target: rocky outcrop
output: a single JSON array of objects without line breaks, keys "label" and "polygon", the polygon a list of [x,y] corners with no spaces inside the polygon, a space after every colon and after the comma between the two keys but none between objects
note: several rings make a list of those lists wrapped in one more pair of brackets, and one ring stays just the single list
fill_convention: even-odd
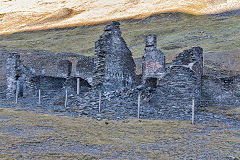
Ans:
[{"label": "rocky outcrop", "polygon": [[98,88],[104,90],[114,90],[126,87],[129,88],[133,87],[135,79],[135,64],[131,52],[128,48],[125,41],[121,36],[121,31],[119,27],[120,23],[113,21],[107,25],[104,29],[104,33],[101,35],[99,40],[95,42],[94,71],[94,84],[95,88]]}]

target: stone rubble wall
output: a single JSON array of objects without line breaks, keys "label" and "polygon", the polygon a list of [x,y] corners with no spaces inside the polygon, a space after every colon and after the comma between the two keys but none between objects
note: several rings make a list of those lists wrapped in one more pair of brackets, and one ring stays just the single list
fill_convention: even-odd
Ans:
[{"label": "stone rubble wall", "polygon": [[106,54],[103,48],[104,48],[104,44],[102,39],[101,41],[101,36],[99,40],[95,42],[95,49],[94,62],[94,66],[93,81],[95,89],[97,89],[101,88],[101,87],[103,83],[105,71],[105,64],[106,58]]},{"label": "stone rubble wall", "polygon": [[9,53],[7,57],[6,64],[6,78],[7,78],[6,82],[7,86],[6,93],[6,98],[9,99],[15,98],[17,88],[20,88],[16,86],[19,85],[17,81],[20,76],[20,55],[17,53]]},{"label": "stone rubble wall", "polygon": [[56,54],[51,52],[37,51],[29,54],[21,55],[21,60],[24,65],[35,73],[36,76],[40,76],[57,77],[61,78],[74,77],[79,77],[84,79],[88,81],[88,83],[92,85],[93,68],[93,64],[94,62],[92,57],[89,57],[72,53],[60,53]]},{"label": "stone rubble wall", "polygon": [[203,73],[203,49],[200,47],[192,47],[191,49],[185,50],[176,57],[174,61],[173,59],[172,66],[179,65],[185,65],[187,67],[191,68],[197,75],[200,80]]},{"label": "stone rubble wall", "polygon": [[[21,55],[21,59],[22,63],[28,71],[32,72],[33,74],[31,78],[27,80],[25,77],[24,97],[30,97],[38,95],[38,90],[40,89],[43,95],[51,97],[60,93],[64,93],[65,91],[64,87],[68,87],[69,93],[76,93],[77,83],[77,78],[81,79],[80,80],[80,88],[84,88],[84,86],[89,87],[92,83],[93,58],[72,53],[60,53],[56,54],[49,52],[37,51],[32,53]],[[24,76],[27,77],[29,76]]]},{"label": "stone rubble wall", "polygon": [[178,117],[190,116],[191,111],[193,103],[194,98],[194,104],[196,108],[200,106],[200,103],[202,99],[201,95],[202,93],[202,75],[203,71],[202,62],[202,58],[203,50],[199,47],[193,47],[192,49],[186,50],[179,54],[173,62],[166,67],[164,75],[160,79],[159,77],[158,83],[156,87],[156,92],[151,100],[151,105],[160,108],[163,113],[169,115],[173,116],[174,115]]},{"label": "stone rubble wall", "polygon": [[191,112],[192,103],[192,99],[199,100],[200,97],[195,96],[199,94],[199,90],[197,78],[193,71],[188,68],[177,66],[178,67],[173,67],[169,69],[168,73],[159,81],[159,84],[156,90],[156,94],[155,94],[152,102],[158,107],[167,110],[173,114],[180,113],[187,113]]},{"label": "stone rubble wall", "polygon": [[0,51],[0,97],[4,97],[6,96],[6,92],[5,92],[7,88],[7,83],[6,85],[7,81],[6,72],[6,67],[7,53],[4,53],[7,51],[1,50]]},{"label": "stone rubble wall", "polygon": [[[49,90],[49,95],[54,92],[63,91],[62,87],[68,86],[73,90],[76,90],[77,77],[81,78],[80,79],[80,85],[85,85],[88,89],[92,83],[93,58],[75,54],[69,53],[63,53],[55,54],[50,52],[36,51],[32,53],[24,54],[20,51],[12,51],[0,50],[0,57],[1,55],[0,64],[1,69],[0,90],[0,96],[4,98],[5,97],[13,99],[16,95],[16,88],[18,91],[19,97],[32,97],[38,95],[38,89],[40,89],[44,86],[43,83],[49,87],[45,87],[44,90]],[[71,75],[65,75],[68,73],[61,73],[65,71],[68,72],[68,68],[63,68],[65,64],[60,64],[61,61],[66,61],[72,63],[70,67]],[[61,88],[56,89],[54,86],[58,79],[64,79],[64,82]],[[41,78],[44,82],[42,83],[38,82]],[[84,89],[84,86],[79,87]],[[52,84],[50,86],[47,84]]]},{"label": "stone rubble wall", "polygon": [[198,106],[199,106],[202,98],[202,89],[203,79],[202,80],[203,73],[203,49],[200,47],[192,47],[191,49],[185,50],[177,56],[175,60],[174,59],[172,63],[169,68],[177,66],[188,68],[193,72],[196,79],[195,82],[196,86],[193,88],[191,89],[195,90],[195,93],[193,97],[195,100],[195,105]]},{"label": "stone rubble wall", "polygon": [[239,107],[240,105],[240,75],[230,76],[223,76],[219,77],[211,75],[207,76],[206,74],[203,78],[202,99],[202,105],[205,106],[211,106],[230,107]]},{"label": "stone rubble wall", "polygon": [[104,33],[101,35],[99,40],[95,44],[95,54],[94,58],[95,62],[94,76],[95,88],[99,88],[103,90],[115,90],[126,87],[127,88],[131,88],[134,86],[135,78],[136,78],[135,67],[136,67],[131,52],[128,48],[125,41],[121,36],[121,31],[119,27],[119,23],[113,21],[107,25],[104,29]]}]

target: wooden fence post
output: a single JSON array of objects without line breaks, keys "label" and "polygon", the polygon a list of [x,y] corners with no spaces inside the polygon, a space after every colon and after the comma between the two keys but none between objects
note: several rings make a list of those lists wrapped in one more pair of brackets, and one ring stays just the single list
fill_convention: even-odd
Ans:
[{"label": "wooden fence post", "polygon": [[194,116],[195,108],[195,99],[193,99],[192,102],[192,124],[194,124],[194,118],[195,114]]},{"label": "wooden fence post", "polygon": [[19,89],[18,84],[18,80],[16,83],[16,93],[15,102],[17,105],[18,101],[18,89],[19,91],[18,87]]},{"label": "wooden fence post", "polygon": [[65,109],[67,106],[68,94],[67,87],[66,89],[65,93],[66,91],[65,100]]},{"label": "wooden fence post", "polygon": [[141,91],[138,95],[138,120],[140,117],[140,110],[141,96]]},{"label": "wooden fence post", "polygon": [[38,99],[38,103],[40,106],[41,102],[41,90],[39,88],[38,93],[38,97],[39,95]]},{"label": "wooden fence post", "polygon": [[80,78],[77,78],[77,95],[79,95],[80,91]]},{"label": "wooden fence post", "polygon": [[100,90],[99,97],[99,114],[101,111],[101,92]]},{"label": "wooden fence post", "polygon": [[228,59],[228,74],[230,77],[231,67],[231,62],[229,57]]}]

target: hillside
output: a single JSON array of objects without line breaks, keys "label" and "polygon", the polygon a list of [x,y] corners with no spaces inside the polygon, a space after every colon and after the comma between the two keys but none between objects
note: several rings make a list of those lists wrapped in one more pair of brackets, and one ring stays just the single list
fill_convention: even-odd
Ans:
[{"label": "hillside", "polygon": [[[135,19],[121,20],[121,28],[123,36],[133,54],[134,58],[137,58],[142,56],[144,52],[145,42],[145,36],[148,34],[156,34],[158,37],[158,46],[167,56],[167,62],[171,61],[176,55],[184,50],[193,46],[201,46],[204,50],[207,59],[205,65],[209,65],[216,68],[223,67],[220,69],[227,70],[229,62],[228,57],[230,58],[231,67],[232,70],[239,71],[240,61],[239,57],[240,18],[238,12],[225,13],[225,14],[210,16],[209,15],[197,16],[179,13],[165,13],[148,17],[148,18],[136,20]],[[99,37],[103,33],[103,29],[106,23],[87,26],[74,27],[59,29],[37,31],[23,32],[0,36],[0,48],[30,50],[46,50],[54,52],[72,52],[90,56],[94,55],[94,43]]]},{"label": "hillside", "polygon": [[213,14],[233,10],[240,9],[240,4],[238,0],[180,0],[182,1],[174,0],[122,0],[118,1],[106,0],[74,0],[70,1],[60,0],[40,0],[42,1],[34,0],[30,1],[26,0],[0,0],[0,20],[1,24],[0,29],[0,34],[5,34],[29,30],[37,30],[54,28],[94,24],[97,24],[114,20],[134,18],[135,19],[144,18],[154,14],[170,12],[180,12],[198,15]]},{"label": "hillside", "polygon": [[[41,7],[57,5],[52,10],[40,17],[30,6],[41,1],[32,0],[27,6],[22,5],[22,10],[28,8],[29,12],[23,11],[19,16],[26,19],[19,24],[14,18],[10,21],[6,18],[10,15],[14,17],[18,12],[0,15],[0,22],[6,21],[0,27],[0,34],[9,26],[9,32],[22,31],[27,29],[23,26],[19,29],[19,25],[26,24],[34,31],[17,32],[12,34],[0,35],[0,61],[1,69],[0,80],[4,81],[3,91],[10,88],[12,92],[13,99],[0,98],[0,159],[220,159],[224,160],[231,159],[238,160],[240,153],[240,135],[239,80],[240,74],[231,76],[231,73],[240,73],[240,10],[214,15],[192,15],[177,12],[156,14],[148,17],[144,14],[140,14],[119,21],[122,35],[133,55],[137,68],[137,75],[141,73],[142,57],[144,53],[145,39],[148,34],[156,34],[158,38],[158,47],[166,56],[167,63],[171,61],[181,52],[194,46],[201,46],[204,50],[204,76],[202,76],[202,65],[201,61],[202,49],[198,53],[188,52],[191,56],[182,55],[183,59],[193,60],[197,57],[199,61],[190,61],[185,65],[172,63],[173,68],[180,68],[168,72],[156,89],[149,87],[140,90],[139,86],[136,88],[110,92],[104,92],[94,89],[88,90],[91,86],[80,76],[81,93],[76,95],[77,84],[72,87],[65,82],[71,79],[77,83],[79,75],[71,76],[70,70],[87,73],[84,67],[92,66],[94,59],[70,53],[94,56],[95,42],[103,32],[104,27],[110,19],[104,20],[94,25],[74,26],[69,20],[86,11],[75,14],[77,8],[72,9],[66,8],[55,11],[62,4],[56,5],[55,0],[49,0]],[[190,121],[192,104],[197,97],[206,104],[195,108],[194,126]],[[8,52],[1,54],[4,49],[11,50],[17,50],[25,55],[8,57]],[[126,43],[110,43],[115,45],[104,47],[113,49],[108,54],[121,55],[122,51],[116,53],[114,49]],[[5,81],[9,77],[15,80],[16,88],[12,90]],[[107,63],[106,74],[111,67],[119,76],[119,71],[112,66],[121,66],[114,63]],[[3,3],[17,2],[17,0],[0,0],[0,12],[4,11]],[[142,0],[129,0],[127,4],[134,3],[132,10],[125,9],[130,13]],[[209,4],[228,4],[225,0],[208,0]],[[96,7],[101,6],[97,0],[83,1],[84,5],[92,5],[91,2],[96,2]],[[22,90],[18,83],[23,76],[22,81],[25,87],[18,96],[18,89]],[[191,8],[197,14],[204,10],[205,5],[203,8]],[[180,0],[175,6],[185,2],[193,3],[187,0]],[[192,64],[200,62],[197,66],[199,70],[195,70]],[[54,52],[48,56],[41,51]],[[115,10],[118,6],[110,11],[115,17]],[[61,76],[66,70],[68,78]],[[37,21],[27,17],[32,14]],[[67,61],[67,66],[58,62]],[[115,1],[111,0],[112,4],[107,7],[114,6]],[[36,50],[40,51],[33,54],[27,54]],[[34,92],[28,92],[35,85]],[[121,32],[117,23],[117,33]],[[124,57],[114,59],[123,61]],[[17,66],[22,63],[29,65],[23,66]],[[105,43],[115,38],[110,39],[106,38]],[[8,71],[15,72],[9,76]],[[149,8],[150,13],[156,11]],[[131,63],[130,71],[135,63]],[[22,97],[23,93],[27,93],[26,97]],[[206,2],[203,0],[199,0],[195,2]],[[36,30],[35,26],[39,27],[40,31]],[[163,4],[162,0],[155,1]],[[61,54],[53,55],[60,52],[66,52]],[[34,69],[29,73],[28,68]],[[60,70],[60,77],[56,76]],[[58,1],[64,4],[69,2]],[[216,11],[216,8],[207,11]],[[111,83],[117,86],[118,82]],[[100,75],[106,73],[99,71]],[[164,103],[151,103],[155,101]],[[65,22],[69,22],[66,28]],[[48,69],[52,71],[48,75]],[[19,78],[18,72],[22,72]],[[170,102],[176,101],[176,105]],[[14,100],[19,96],[16,103]],[[181,105],[185,108],[179,109]],[[227,69],[231,70],[230,75]],[[219,71],[225,74],[218,74]],[[83,61],[80,57],[84,57]]]}]

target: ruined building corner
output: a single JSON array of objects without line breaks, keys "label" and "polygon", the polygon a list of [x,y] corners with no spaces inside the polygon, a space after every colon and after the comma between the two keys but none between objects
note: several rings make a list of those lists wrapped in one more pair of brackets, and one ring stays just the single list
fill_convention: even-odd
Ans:
[{"label": "ruined building corner", "polygon": [[94,67],[93,79],[94,87],[103,90],[115,90],[123,88],[132,88],[134,85],[136,75],[135,70],[136,67],[133,59],[132,54],[121,35],[121,31],[118,22],[114,21],[108,24],[104,29],[104,33],[100,37],[95,43]]}]

